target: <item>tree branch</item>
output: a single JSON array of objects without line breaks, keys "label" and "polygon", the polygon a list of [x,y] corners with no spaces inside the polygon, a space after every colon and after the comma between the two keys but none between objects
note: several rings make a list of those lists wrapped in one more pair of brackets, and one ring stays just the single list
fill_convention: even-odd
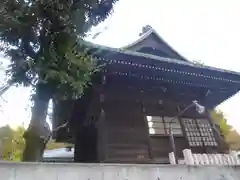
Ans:
[{"label": "tree branch", "polygon": [[22,41],[22,46],[27,55],[33,59],[35,59],[37,54],[33,49],[33,47],[31,47],[30,42],[26,39],[28,38],[23,38]]}]

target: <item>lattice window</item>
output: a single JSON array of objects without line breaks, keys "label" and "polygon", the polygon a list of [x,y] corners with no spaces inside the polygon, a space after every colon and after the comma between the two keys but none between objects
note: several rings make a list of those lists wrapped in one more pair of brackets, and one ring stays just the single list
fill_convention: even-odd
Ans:
[{"label": "lattice window", "polygon": [[189,141],[189,145],[192,146],[200,146],[204,145],[202,143],[201,135],[197,126],[197,125],[196,121],[192,119],[182,118],[182,119],[184,123],[185,128],[188,141]]},{"label": "lattice window", "polygon": [[182,118],[185,128],[188,141],[190,146],[217,146],[217,144],[210,124],[207,119],[200,119],[196,120],[187,118]]},{"label": "lattice window", "polygon": [[147,116],[148,126],[149,130],[149,134],[154,135],[162,135],[166,134],[164,122],[162,117],[158,116]]},{"label": "lattice window", "polygon": [[204,119],[197,119],[197,123],[200,131],[201,137],[202,135],[203,142],[205,146],[217,146],[217,143],[215,138],[214,135],[212,128],[208,120]]},{"label": "lattice window", "polygon": [[169,131],[170,124],[171,122],[171,127],[173,134],[180,135],[182,135],[182,131],[181,126],[178,119],[175,118],[173,121],[173,117],[164,117],[163,116],[166,127],[166,131],[168,135],[169,134],[168,130]]},{"label": "lattice window", "polygon": [[[149,129],[149,134],[152,135],[168,135],[169,125],[170,127],[170,122],[172,119],[172,117],[168,117],[154,116],[147,116],[148,125]],[[178,135],[182,135],[182,132],[180,124],[178,120],[179,119],[174,119],[171,124],[172,129],[173,133],[174,134]]]}]

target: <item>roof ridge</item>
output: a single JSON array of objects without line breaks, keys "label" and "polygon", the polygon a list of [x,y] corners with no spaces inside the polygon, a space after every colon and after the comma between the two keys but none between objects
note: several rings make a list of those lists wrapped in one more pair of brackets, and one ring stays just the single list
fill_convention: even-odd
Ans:
[{"label": "roof ridge", "polygon": [[145,39],[152,33],[154,32],[152,31],[156,31],[152,28],[150,29],[142,34],[143,35],[139,35],[141,36],[136,40],[130,43],[129,44],[122,47],[119,48],[121,49],[125,49],[130,47],[140,42]]},{"label": "roof ridge", "polygon": [[159,34],[155,29],[150,26],[149,25],[149,30],[148,30],[142,34],[139,38],[131,43],[130,43],[127,45],[120,48],[121,49],[126,49],[137,44],[138,43],[142,41],[152,34],[153,32],[156,35],[159,40],[160,40],[172,51],[184,60],[188,62],[191,62],[180,54],[167,43]]}]

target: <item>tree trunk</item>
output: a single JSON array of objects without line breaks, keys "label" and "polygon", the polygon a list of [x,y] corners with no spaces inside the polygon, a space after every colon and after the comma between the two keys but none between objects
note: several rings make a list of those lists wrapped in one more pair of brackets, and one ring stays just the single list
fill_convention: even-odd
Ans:
[{"label": "tree trunk", "polygon": [[1,87],[0,88],[0,96],[2,96],[5,92],[9,90],[12,85],[13,84],[7,84]]},{"label": "tree trunk", "polygon": [[44,85],[39,84],[41,85],[37,85],[36,89],[36,93],[34,99],[34,105],[32,109],[32,115],[31,120],[29,126],[24,135],[25,141],[26,142],[25,149],[23,155],[23,161],[31,161],[33,162],[42,160],[42,156],[46,145],[48,141],[51,136],[51,132],[49,126],[46,121],[48,106],[50,98],[49,94],[44,86]]}]

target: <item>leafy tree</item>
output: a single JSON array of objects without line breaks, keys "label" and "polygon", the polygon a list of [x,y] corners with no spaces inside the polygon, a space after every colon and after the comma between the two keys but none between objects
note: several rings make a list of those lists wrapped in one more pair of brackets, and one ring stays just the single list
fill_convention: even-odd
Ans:
[{"label": "leafy tree", "polygon": [[25,143],[23,136],[25,130],[23,127],[19,127],[16,129],[12,129],[8,126],[5,126],[0,128],[0,142],[1,144],[0,149],[1,159],[6,160],[16,161],[20,161],[24,149]]},{"label": "leafy tree", "polygon": [[[1,127],[0,130],[0,155],[2,160],[13,161],[20,161],[24,150],[25,145],[25,141],[23,137],[24,132],[25,130],[23,126],[19,126],[18,128],[14,129],[7,125],[8,126]],[[62,143],[56,143],[55,141],[51,140],[47,143],[46,148],[46,149],[50,150],[52,149],[63,148],[68,146],[68,144]]]},{"label": "leafy tree", "polygon": [[7,68],[3,66],[3,62],[1,60],[0,63],[0,97],[10,88],[9,84],[7,84],[6,80],[7,82],[5,75],[4,77],[4,73],[6,69]]},{"label": "leafy tree", "polygon": [[224,140],[228,147],[228,149],[235,150],[239,150],[240,148],[240,136],[238,132],[231,126],[228,124],[226,118],[224,116],[223,112],[222,112],[218,110],[215,110],[211,112],[212,117],[215,123],[219,126],[221,135],[223,136]]},{"label": "leafy tree", "polygon": [[26,140],[26,145],[23,157],[23,161],[39,161],[41,157],[46,144],[49,140],[50,132],[46,122],[47,108],[50,99],[69,98],[76,98],[80,96],[91,75],[95,70],[96,65],[84,42],[84,38],[91,27],[96,25],[104,20],[111,14],[114,4],[117,0],[17,0],[2,0],[0,3],[0,39],[2,46],[2,50],[11,60],[11,64],[7,72],[10,78],[8,84],[14,84],[34,87],[35,93],[32,98],[34,102],[32,110],[32,115],[29,127],[24,136]]},{"label": "leafy tree", "polygon": [[228,135],[226,137],[226,141],[229,145],[231,150],[238,150],[239,152],[240,148],[240,136],[238,132],[236,130],[232,129]]},{"label": "leafy tree", "polygon": [[225,117],[224,116],[223,112],[219,110],[213,110],[211,113],[212,119],[214,120],[215,124],[217,124],[219,126],[220,130],[220,132],[225,139],[226,137],[229,133],[230,133],[232,128],[231,126],[227,124],[227,121]]},{"label": "leafy tree", "polygon": [[217,110],[216,109],[212,111],[211,114],[213,120],[216,125],[217,129],[220,133],[217,137],[217,140],[218,138],[220,144],[219,144],[222,150],[223,149],[224,151],[228,151],[229,149],[229,145],[226,141],[226,137],[229,133],[231,129],[231,126],[228,125],[223,113],[221,112],[223,111]]}]

